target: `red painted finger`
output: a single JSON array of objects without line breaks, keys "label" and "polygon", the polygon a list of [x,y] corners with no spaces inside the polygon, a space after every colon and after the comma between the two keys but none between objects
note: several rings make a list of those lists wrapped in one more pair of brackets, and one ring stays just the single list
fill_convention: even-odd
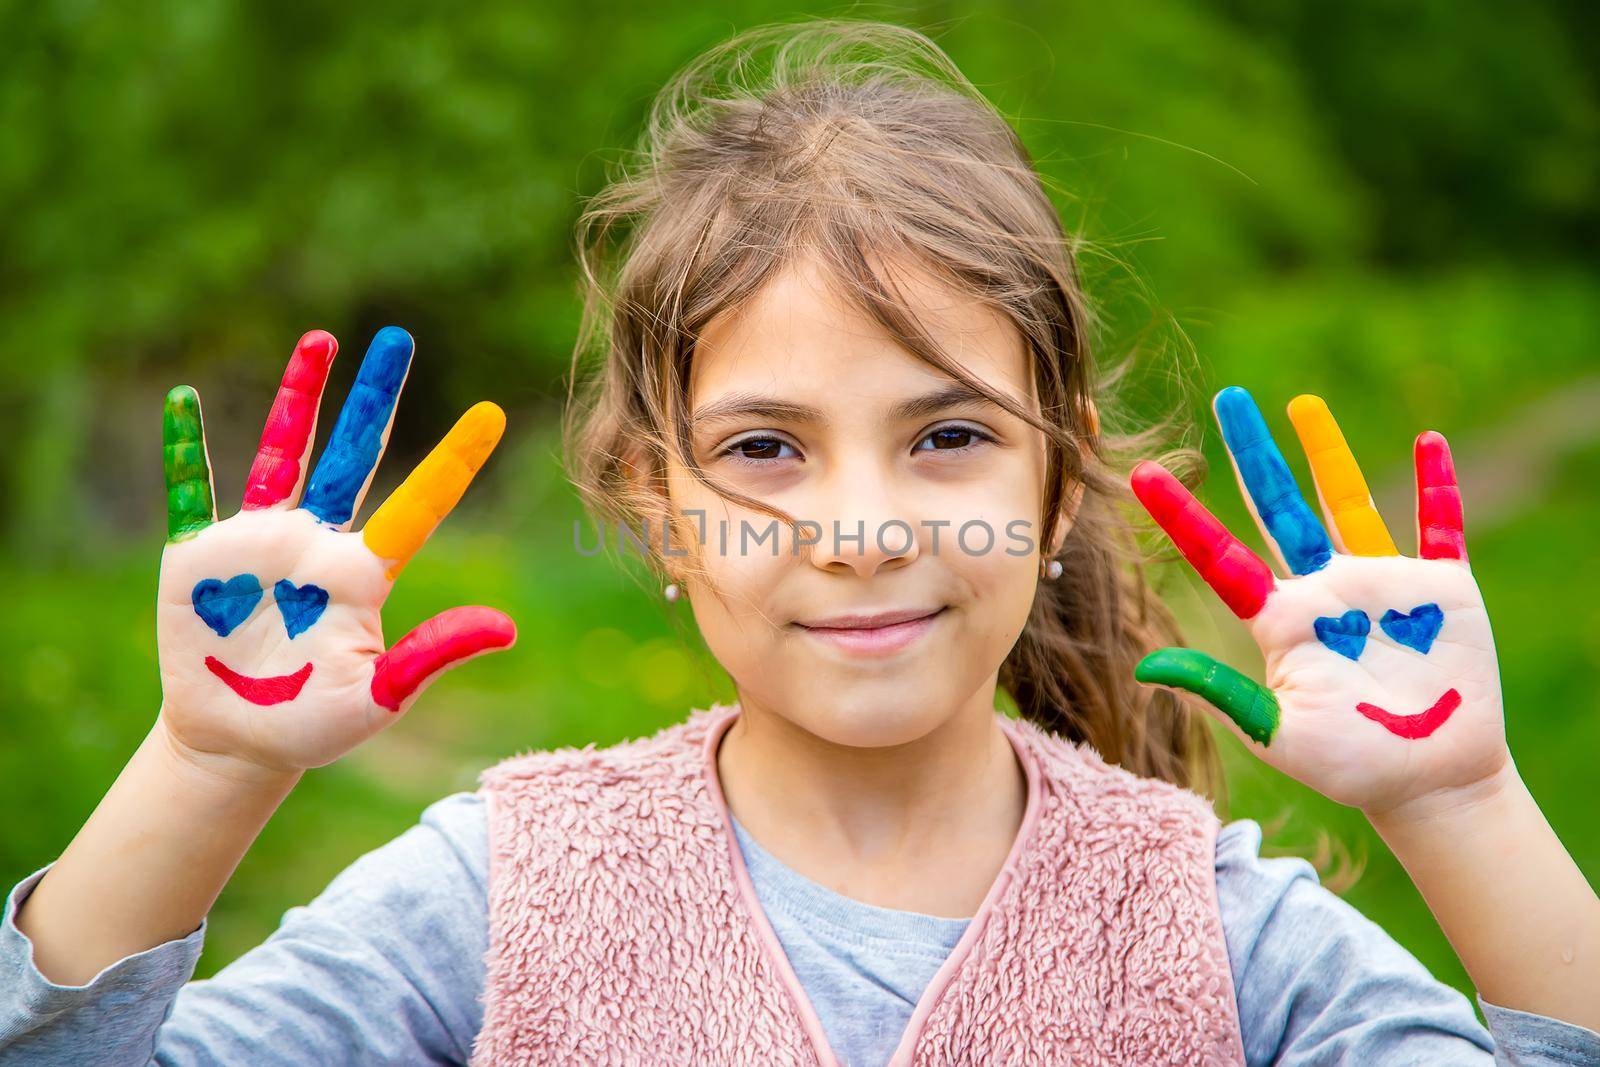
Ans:
[{"label": "red painted finger", "polygon": [[308,451],[314,434],[321,399],[338,344],[330,333],[313,329],[301,337],[290,360],[266,422],[258,450],[247,480],[243,504],[245,510],[265,509],[289,501],[302,485]]},{"label": "red painted finger", "polygon": [[515,623],[502,612],[483,606],[463,606],[448,610],[418,625],[377,658],[371,689],[374,702],[397,713],[406,701],[443,671],[475,656],[511,646],[516,638]]},{"label": "red painted finger", "polygon": [[1462,501],[1450,449],[1444,436],[1435,431],[1425,431],[1416,438],[1414,449],[1417,491],[1417,518],[1419,553],[1420,558],[1467,560],[1464,532]]},{"label": "red painted finger", "polygon": [[1130,484],[1139,501],[1174,542],[1186,560],[1240,619],[1252,618],[1260,609],[1276,584],[1269,566],[1227,530],[1174,476],[1158,463],[1146,460],[1136,465],[1130,476]]}]

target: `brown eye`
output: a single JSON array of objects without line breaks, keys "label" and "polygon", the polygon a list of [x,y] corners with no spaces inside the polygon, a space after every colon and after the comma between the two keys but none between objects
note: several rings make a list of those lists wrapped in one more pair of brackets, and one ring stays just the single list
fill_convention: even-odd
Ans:
[{"label": "brown eye", "polygon": [[933,449],[918,449],[914,450],[964,451],[974,447],[973,441],[992,442],[994,438],[972,427],[961,425],[952,425],[935,429],[925,436],[921,441],[935,441]]},{"label": "brown eye", "polygon": [[789,445],[776,437],[764,436],[753,436],[734,442],[721,453],[737,462],[752,466],[769,463],[789,457],[782,455],[781,450]]}]

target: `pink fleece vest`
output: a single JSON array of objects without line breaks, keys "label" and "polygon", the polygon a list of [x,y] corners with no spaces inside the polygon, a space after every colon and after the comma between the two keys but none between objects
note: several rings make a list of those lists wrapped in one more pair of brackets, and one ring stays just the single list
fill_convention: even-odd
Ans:
[{"label": "pink fleece vest", "polygon": [[[515,755],[482,772],[490,833],[489,924],[484,1021],[470,1061],[475,1065],[625,1064],[837,1065],[821,1025],[760,906],[741,857],[716,771],[715,752],[740,708],[718,704],[649,736],[598,749],[593,744]],[[1218,821],[1204,798],[1166,783],[1137,777],[1030,723],[995,713],[1026,774],[1028,794],[1023,822],[1005,864],[963,936],[921,996],[891,1064],[1240,1064],[1244,1062],[1230,970],[1215,891],[1214,850]]]}]

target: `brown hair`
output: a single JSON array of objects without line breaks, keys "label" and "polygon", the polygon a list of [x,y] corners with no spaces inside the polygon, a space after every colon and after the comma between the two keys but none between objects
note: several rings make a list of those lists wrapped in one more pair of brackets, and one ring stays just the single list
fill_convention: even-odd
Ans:
[{"label": "brown hair", "polygon": [[[1215,752],[1203,715],[1187,697],[1135,683],[1132,669],[1145,651],[1180,640],[1175,620],[1148,586],[1122,460],[1150,454],[1161,427],[1116,435],[1117,411],[1106,401],[1117,374],[1097,382],[1090,350],[1093,315],[1078,282],[1079,239],[1067,235],[1026,149],[1008,122],[925,35],[899,26],[844,20],[816,20],[748,30],[703,54],[671,80],[654,102],[636,159],[590,200],[576,230],[586,300],[569,384],[576,385],[584,356],[597,353],[602,364],[569,399],[564,432],[572,477],[589,509],[603,520],[672,522],[655,491],[670,456],[726,499],[789,520],[771,507],[719,485],[695,461],[686,417],[694,339],[716,315],[737,307],[801,253],[816,255],[842,290],[913,354],[989,397],[1045,434],[1049,461],[1041,529],[1049,531],[1081,486],[1074,522],[1058,553],[1063,575],[1039,585],[1026,629],[1000,669],[1000,682],[1021,715],[1133,771],[1204,790],[1221,785]],[[1004,314],[1019,330],[1031,355],[1041,415],[1025,410],[947,358],[911,313],[894,280],[895,263],[914,264]],[[1184,451],[1178,469],[1192,482],[1204,468],[1196,453]]]}]

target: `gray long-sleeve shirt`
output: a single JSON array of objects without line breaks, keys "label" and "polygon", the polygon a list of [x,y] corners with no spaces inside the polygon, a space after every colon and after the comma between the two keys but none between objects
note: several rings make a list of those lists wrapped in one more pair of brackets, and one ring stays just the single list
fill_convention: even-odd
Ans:
[{"label": "gray long-sleeve shirt", "polygon": [[[60,1065],[123,1064],[464,1064],[481,1024],[487,941],[487,828],[481,795],[464,791],[430,804],[417,825],[348,866],[308,905],[292,907],[269,938],[207,980],[191,981],[207,927],[114,962],[81,987],[52,984],[33,963],[31,944],[15,925],[16,910],[49,866],[20,881],[8,895],[0,931],[0,1064]],[[1218,894],[1247,1056],[1251,1064],[1461,1064],[1499,1062],[1547,1065],[1600,1064],[1600,1033],[1478,1000],[1490,1027],[1484,1031],[1463,994],[1438,982],[1382,929],[1318,884],[1312,866],[1298,858],[1261,859],[1259,826],[1245,819],[1223,827],[1216,856]],[[849,902],[779,863],[738,833],[761,900],[842,1062],[858,1067],[882,1062],[882,1050],[909,1013],[956,921]]]}]

